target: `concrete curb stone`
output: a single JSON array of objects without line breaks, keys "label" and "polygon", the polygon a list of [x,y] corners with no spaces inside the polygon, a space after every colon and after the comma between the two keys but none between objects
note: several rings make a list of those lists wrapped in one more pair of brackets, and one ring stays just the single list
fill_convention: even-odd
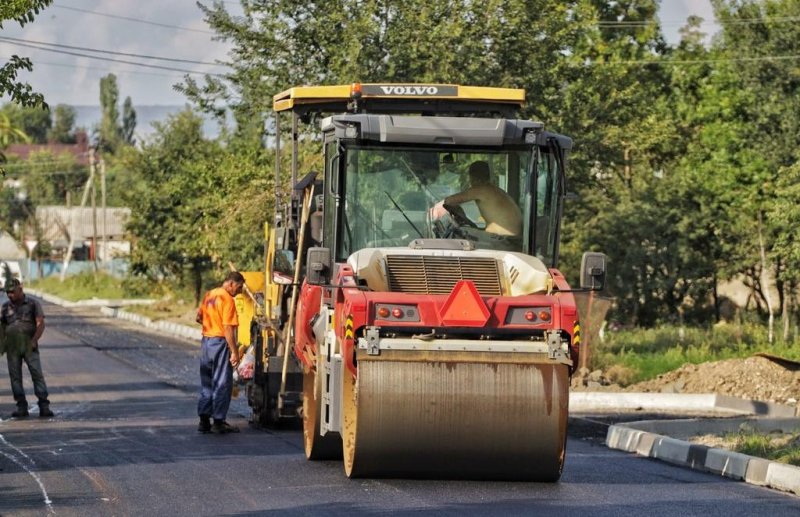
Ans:
[{"label": "concrete curb stone", "polygon": [[774,403],[740,399],[735,397],[715,394],[634,393],[630,392],[594,392],[570,391],[570,412],[577,412],[595,411],[605,409],[621,410],[698,411],[709,411],[724,412],[734,414],[758,414],[788,417],[800,416],[797,408]]},{"label": "concrete curb stone", "polygon": [[147,328],[157,330],[163,333],[193,341],[197,343],[202,338],[201,329],[166,321],[154,321],[149,318],[123,310],[119,307],[131,305],[152,303],[154,301],[145,299],[137,300],[104,300],[96,299],[73,302],[33,289],[26,289],[26,293],[57,305],[65,307],[99,307],[100,312],[106,316],[133,322]]},{"label": "concrete curb stone", "polygon": [[609,426],[605,444],[610,448],[631,452],[681,466],[713,473],[752,484],[764,486],[800,495],[800,467],[784,464],[723,449],[694,444],[681,439],[700,434],[734,433],[744,428],[768,432],[800,432],[800,418],[771,418],[761,418],[689,419],[685,420],[643,421]]},{"label": "concrete curb stone", "polygon": [[56,296],[34,289],[25,287],[25,292],[48,302],[65,307],[102,307],[109,306],[114,307],[134,305],[152,304],[156,301],[152,299],[114,299],[116,300],[93,298],[74,302],[60,298]]}]

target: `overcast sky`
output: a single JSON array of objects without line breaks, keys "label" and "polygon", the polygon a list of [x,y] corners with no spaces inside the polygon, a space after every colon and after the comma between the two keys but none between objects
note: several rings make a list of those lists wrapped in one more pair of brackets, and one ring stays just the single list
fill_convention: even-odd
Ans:
[{"label": "overcast sky", "polygon": [[[227,44],[213,40],[213,34],[204,22],[194,0],[55,0],[34,22],[22,28],[14,22],[6,22],[0,36],[24,40],[27,45],[33,42],[55,43],[63,46],[59,53],[23,47],[0,41],[0,61],[4,62],[13,54],[30,57],[34,63],[34,73],[24,73],[21,77],[44,95],[48,104],[99,105],[99,79],[111,71],[117,75],[121,99],[129,95],[135,105],[182,105],[186,99],[171,87],[183,77],[183,72],[145,68],[129,64],[92,59],[66,53],[87,54],[84,50],[65,48],[70,46],[209,63],[226,58]],[[689,15],[696,14],[708,21],[702,28],[707,34],[716,31],[709,0],[661,0],[660,18],[668,41],[674,44],[678,39],[678,31]],[[118,61],[131,61],[169,68],[202,72],[222,72],[224,68],[205,64],[148,60],[141,57],[96,54]],[[241,12],[238,1],[224,0],[227,8],[234,13]]]}]

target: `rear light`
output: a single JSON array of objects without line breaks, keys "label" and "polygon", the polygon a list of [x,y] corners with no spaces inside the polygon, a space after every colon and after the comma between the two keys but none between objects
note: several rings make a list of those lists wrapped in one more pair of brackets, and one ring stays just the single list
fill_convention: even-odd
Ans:
[{"label": "rear light", "polygon": [[510,307],[506,315],[504,324],[508,325],[541,325],[549,323],[552,319],[552,307]]},{"label": "rear light", "polygon": [[376,304],[375,314],[378,319],[400,322],[416,322],[420,321],[419,311],[415,305],[383,304]]}]

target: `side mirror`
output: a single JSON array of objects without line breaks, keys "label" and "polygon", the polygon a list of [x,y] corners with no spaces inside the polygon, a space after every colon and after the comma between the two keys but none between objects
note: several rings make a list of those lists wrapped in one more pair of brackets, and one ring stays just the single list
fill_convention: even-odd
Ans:
[{"label": "side mirror", "polygon": [[312,247],[308,249],[307,258],[307,273],[306,278],[309,285],[324,285],[330,283],[331,270],[330,249],[322,247]]},{"label": "side mirror", "polygon": [[290,250],[281,249],[275,251],[272,267],[272,283],[277,284],[288,285],[293,283],[294,276],[295,260],[294,253]]},{"label": "side mirror", "polygon": [[603,290],[605,282],[607,257],[604,253],[590,252],[585,252],[582,257],[581,266],[581,277],[580,284],[581,288],[596,291]]}]

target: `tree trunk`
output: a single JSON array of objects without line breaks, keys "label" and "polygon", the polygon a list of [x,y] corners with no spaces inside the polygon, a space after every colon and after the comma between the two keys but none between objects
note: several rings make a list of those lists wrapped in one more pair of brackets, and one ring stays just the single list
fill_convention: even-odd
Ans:
[{"label": "tree trunk", "polygon": [[769,282],[767,277],[768,271],[766,254],[762,228],[762,217],[759,211],[758,218],[758,223],[757,227],[761,262],[761,278],[760,282],[768,311],[768,340],[769,344],[773,344],[774,326],[774,312]]},{"label": "tree trunk", "polygon": [[195,306],[199,306],[202,298],[202,273],[201,266],[197,261],[193,265],[193,274],[194,286]]},{"label": "tree trunk", "polygon": [[783,297],[782,311],[783,329],[783,342],[788,344],[790,335],[790,297],[787,292]]}]

